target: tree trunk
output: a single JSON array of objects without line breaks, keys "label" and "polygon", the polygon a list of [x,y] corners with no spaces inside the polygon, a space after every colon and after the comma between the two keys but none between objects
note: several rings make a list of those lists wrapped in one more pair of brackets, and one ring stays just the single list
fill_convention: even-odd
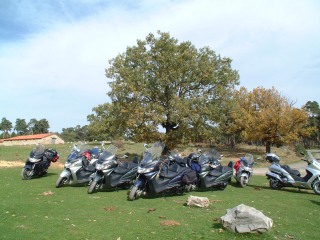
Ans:
[{"label": "tree trunk", "polygon": [[266,142],[266,153],[271,153],[271,143],[270,142]]},{"label": "tree trunk", "polygon": [[235,136],[234,133],[231,137],[230,142],[232,150],[233,149],[235,149]]}]

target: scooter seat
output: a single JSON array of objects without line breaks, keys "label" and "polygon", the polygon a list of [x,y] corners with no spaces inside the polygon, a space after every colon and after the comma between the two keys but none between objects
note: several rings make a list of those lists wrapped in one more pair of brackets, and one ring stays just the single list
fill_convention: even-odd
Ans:
[{"label": "scooter seat", "polygon": [[223,174],[222,173],[222,172],[215,169],[214,169],[210,171],[209,174],[210,175],[214,177],[218,177]]},{"label": "scooter seat", "polygon": [[186,167],[181,167],[179,164],[175,163],[167,167],[163,167],[160,172],[159,176],[165,178],[169,178],[171,179],[178,175],[186,169],[190,169]]},{"label": "scooter seat", "polygon": [[137,167],[137,164],[133,162],[124,162],[120,164],[119,164],[117,168],[113,171],[116,173],[120,174],[124,174],[126,173],[135,167]]},{"label": "scooter seat", "polygon": [[300,176],[300,172],[298,170],[290,168],[290,166],[286,165],[281,165],[281,167],[285,170],[291,175],[293,175]]},{"label": "scooter seat", "polygon": [[86,171],[91,172],[95,172],[96,171],[95,166],[95,165],[87,165],[86,167],[85,165],[83,169]]},{"label": "scooter seat", "polygon": [[217,177],[229,171],[233,171],[233,169],[231,167],[227,166],[222,166],[220,165],[218,166],[214,169],[209,172],[210,175],[216,177]]}]

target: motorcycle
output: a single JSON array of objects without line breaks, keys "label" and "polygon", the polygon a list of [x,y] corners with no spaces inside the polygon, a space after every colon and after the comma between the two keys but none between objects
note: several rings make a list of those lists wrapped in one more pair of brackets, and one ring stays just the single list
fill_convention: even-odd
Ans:
[{"label": "motorcycle", "polygon": [[92,153],[89,147],[83,143],[78,144],[74,144],[69,154],[65,163],[64,168],[56,182],[55,186],[58,188],[65,184],[72,184],[70,185],[87,183],[90,181],[90,177],[95,171],[95,166],[98,159],[96,154],[92,154]]},{"label": "motorcycle", "polygon": [[56,150],[50,148],[46,149],[44,145],[40,144],[37,144],[35,148],[31,151],[28,159],[25,164],[24,168],[22,169],[21,176],[23,180],[30,180],[33,176],[40,177],[46,175],[51,164],[51,162],[57,162],[59,158],[59,155]]},{"label": "motorcycle", "polygon": [[246,187],[250,180],[253,174],[253,172],[254,158],[252,154],[247,153],[244,157],[242,157],[238,160],[234,166],[235,172],[236,170],[235,176],[234,176],[237,182],[238,183],[242,186],[240,187]]},{"label": "motorcycle", "polygon": [[138,175],[131,188],[128,195],[128,199],[133,201],[143,195],[155,193],[157,194],[162,193],[167,193],[182,194],[183,192],[188,190],[188,186],[182,183],[182,177],[188,172],[192,170],[189,167],[176,161],[168,160],[170,161],[162,161],[160,157],[164,148],[164,144],[161,142],[155,142],[149,150],[145,144],[146,151],[144,153],[143,158],[138,167]]},{"label": "motorcycle", "polygon": [[215,189],[224,190],[231,181],[233,174],[233,164],[231,160],[227,166],[221,166],[221,156],[215,149],[211,149],[204,153],[200,153],[196,154],[197,153],[190,154],[187,161],[189,166],[197,172],[198,180],[198,184],[192,188],[196,189],[206,189],[210,188]]},{"label": "motorcycle", "polygon": [[299,171],[294,169],[287,165],[280,165],[280,158],[275,154],[269,152],[266,156],[266,161],[270,162],[269,171],[265,174],[269,180],[270,187],[275,190],[279,190],[284,187],[292,187],[300,189],[312,189],[318,196],[320,193],[320,164],[313,155],[320,152],[319,151],[311,150],[307,150],[307,154],[303,160],[307,162],[306,171],[306,175],[302,178]]},{"label": "motorcycle", "polygon": [[[115,145],[110,145],[107,149],[102,152],[96,164],[95,170],[96,169],[95,173],[91,176],[87,192],[90,194],[97,190],[102,189],[110,189],[119,187],[126,188],[131,187],[133,180],[136,176],[138,165],[138,159],[134,158],[133,162],[122,162],[116,157],[116,153],[118,149]],[[124,155],[125,159],[128,156]]]}]

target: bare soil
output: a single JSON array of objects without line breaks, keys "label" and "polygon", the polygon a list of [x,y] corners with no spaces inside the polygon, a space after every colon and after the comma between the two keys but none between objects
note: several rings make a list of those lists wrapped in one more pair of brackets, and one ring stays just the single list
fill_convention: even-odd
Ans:
[{"label": "bare soil", "polygon": [[[0,168],[4,168],[17,167],[23,167],[25,164],[25,162],[17,161],[8,161],[0,160]],[[55,162],[57,163],[52,163],[50,166],[50,167],[55,168],[63,168],[64,166],[65,165],[59,162]]]}]

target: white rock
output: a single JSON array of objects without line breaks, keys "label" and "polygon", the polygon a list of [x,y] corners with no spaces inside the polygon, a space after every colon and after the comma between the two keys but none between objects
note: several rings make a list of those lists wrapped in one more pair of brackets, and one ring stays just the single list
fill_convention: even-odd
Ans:
[{"label": "white rock", "polygon": [[209,199],[206,197],[199,197],[190,195],[187,200],[187,205],[190,206],[204,207],[208,207],[209,205]]},{"label": "white rock", "polygon": [[242,203],[234,208],[227,210],[227,214],[221,217],[220,216],[220,221],[223,225],[223,227],[234,232],[241,233],[267,232],[271,228],[273,224],[273,220],[269,218],[259,211],[252,207],[247,206]]}]

